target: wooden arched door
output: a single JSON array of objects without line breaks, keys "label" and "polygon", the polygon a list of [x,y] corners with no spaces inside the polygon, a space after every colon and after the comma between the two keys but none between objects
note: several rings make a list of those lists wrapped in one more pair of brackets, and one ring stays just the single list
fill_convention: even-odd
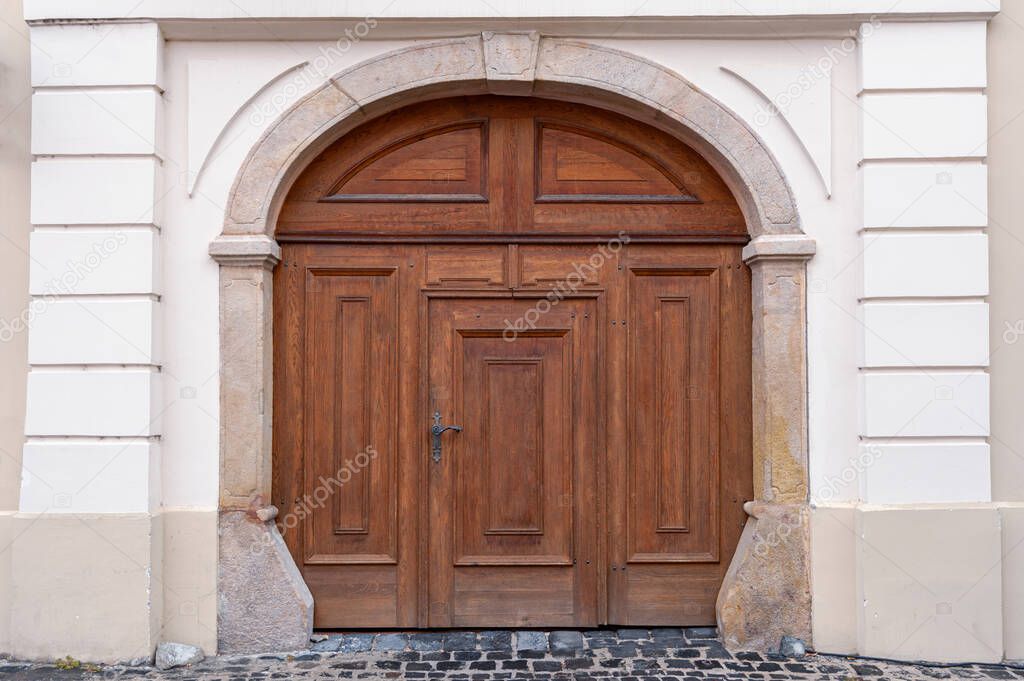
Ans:
[{"label": "wooden arched door", "polygon": [[[334,143],[301,174],[283,204],[276,230],[285,255],[275,275],[274,497],[285,539],[315,598],[315,624],[322,628],[713,624],[715,598],[745,520],[741,504],[750,497],[750,280],[739,254],[747,236],[740,209],[720,178],[698,154],[678,140],[622,116],[589,107],[529,98],[473,97],[429,102],[376,118]],[[461,426],[433,436],[434,424]]]}]

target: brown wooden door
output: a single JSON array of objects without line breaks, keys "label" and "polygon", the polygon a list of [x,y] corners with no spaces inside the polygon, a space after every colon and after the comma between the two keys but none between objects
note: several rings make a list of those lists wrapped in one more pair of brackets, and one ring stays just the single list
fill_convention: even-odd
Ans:
[{"label": "brown wooden door", "polygon": [[416,395],[419,388],[417,364],[402,360],[418,342],[416,302],[418,279],[406,272],[418,256],[402,246],[328,248],[289,246],[277,276],[277,295],[287,301],[275,307],[276,358],[275,371],[274,490],[282,513],[278,524],[315,599],[316,627],[389,627],[417,625],[418,478],[416,449],[406,444],[421,433]]},{"label": "brown wooden door", "polygon": [[662,625],[711,623],[723,570],[746,516],[737,505],[747,486],[749,402],[749,311],[744,302],[749,280],[735,253],[722,249],[636,246],[627,251],[616,304],[629,331],[611,339],[609,354],[613,357],[609,409],[619,420],[611,429],[612,449],[620,453],[609,460],[610,529],[609,620],[616,623]]},{"label": "brown wooden door", "polygon": [[518,333],[508,333],[509,323],[535,310],[536,300],[473,298],[433,298],[429,299],[428,404],[447,423],[458,423],[463,430],[442,435],[441,456],[429,465],[429,625],[434,626],[592,626],[597,624],[596,539],[595,472],[599,450],[597,409],[601,403],[597,370],[598,324],[594,299],[567,300],[544,316],[541,322]]},{"label": "brown wooden door", "polygon": [[[661,132],[613,114],[576,105],[521,98],[479,97],[431,102],[377,118],[333,144],[298,178],[277,222],[285,257],[275,273],[274,499],[286,542],[315,598],[315,626],[322,628],[713,624],[716,595],[746,519],[741,506],[750,496],[750,275],[739,256],[746,239],[740,211],[719,176],[692,150]],[[434,461],[430,431],[434,412],[463,430],[443,433],[439,460]]]}]

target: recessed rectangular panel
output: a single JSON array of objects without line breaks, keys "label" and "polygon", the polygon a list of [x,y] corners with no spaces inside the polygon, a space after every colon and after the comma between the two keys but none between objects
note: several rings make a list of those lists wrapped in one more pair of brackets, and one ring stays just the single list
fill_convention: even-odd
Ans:
[{"label": "recessed rectangular panel", "polygon": [[[483,533],[487,535],[543,534],[544,430],[543,357],[507,358],[484,358],[484,391],[481,398],[485,405],[486,441],[481,455],[486,471],[487,488],[491,491]],[[516,409],[509,409],[512,399],[516,404]]]},{"label": "recessed rectangular panel", "polygon": [[665,269],[631,269],[629,279],[629,413],[627,557],[632,562],[698,562],[715,560],[719,553],[717,427],[718,331],[716,270],[681,270]]},{"label": "recessed rectangular panel", "polygon": [[295,503],[305,517],[304,564],[395,564],[397,560],[397,447],[397,342],[398,276],[393,268],[373,270],[361,269],[309,268],[306,275],[306,351],[305,382],[307,412],[304,459],[305,495]]},{"label": "recessed rectangular panel", "polygon": [[[458,479],[456,502],[456,564],[571,565],[572,507],[559,501],[572,497],[571,424],[562,416],[572,410],[571,337],[568,330],[524,332],[511,342],[503,336],[504,328],[457,330],[454,375],[458,378],[456,396],[464,430],[453,443]],[[481,494],[486,494],[487,502],[481,504]]]},{"label": "recessed rectangular panel", "polygon": [[507,246],[463,246],[442,246],[431,248],[426,255],[427,283],[428,287],[477,287],[481,286],[494,287],[504,287],[506,279]]},{"label": "recessed rectangular panel", "polygon": [[557,291],[564,295],[570,295],[579,291],[599,287],[611,277],[617,268],[617,253],[622,245],[594,244],[589,246],[570,246],[556,249],[546,246],[523,245],[518,248],[518,278],[520,286],[527,289],[534,288]]},{"label": "recessed rectangular panel", "polygon": [[[335,316],[333,325],[336,369],[336,379],[334,383],[336,413],[348,415],[349,419],[334,419],[334,441],[338,444],[334,454],[334,471],[345,470],[346,461],[345,452],[350,460],[371,441],[369,407],[366,397],[370,389],[368,382],[372,348],[371,343],[372,338],[370,300],[364,297],[336,297],[335,302]],[[334,533],[341,533],[368,534],[370,476],[360,472],[355,476],[348,474],[346,484],[339,483],[333,495]]]},{"label": "recessed rectangular panel", "polygon": [[657,468],[655,477],[657,509],[656,532],[688,532],[692,499],[689,494],[690,472],[695,464],[689,436],[691,427],[689,401],[699,388],[690,383],[691,337],[694,332],[691,301],[688,297],[659,296],[657,300],[657,327],[658,342],[654,349],[658,384],[657,395],[663,397],[655,402],[658,408],[659,440],[656,458]]}]

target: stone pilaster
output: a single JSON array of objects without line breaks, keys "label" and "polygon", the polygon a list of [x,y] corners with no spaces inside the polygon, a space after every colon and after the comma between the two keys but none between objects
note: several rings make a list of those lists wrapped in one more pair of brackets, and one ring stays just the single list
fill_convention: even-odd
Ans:
[{"label": "stone pilaster", "polygon": [[775,503],[806,503],[808,498],[807,479],[807,454],[806,262],[814,253],[814,240],[803,235],[793,236],[764,236],[753,240],[742,252],[752,274],[753,355],[752,360],[754,491],[758,500]]},{"label": "stone pilaster", "polygon": [[225,510],[245,510],[255,505],[269,503],[271,478],[272,388],[272,271],[280,258],[280,247],[267,236],[222,237],[211,244],[210,255],[220,263],[220,308],[221,328],[220,347],[221,413],[231,417],[221,419],[220,509]]},{"label": "stone pilaster", "polygon": [[280,260],[280,246],[266,235],[220,237],[210,245],[210,255],[220,263],[221,443],[221,480],[218,534],[218,650],[222,653],[246,653],[305,648],[308,644],[313,622],[313,599],[273,521],[277,510],[269,505],[272,470],[272,270]]},{"label": "stone pilaster", "polygon": [[744,507],[750,516],[725,579],[717,603],[719,627],[726,645],[735,649],[769,649],[777,646],[782,635],[796,636],[811,644],[807,445],[806,308],[805,263],[814,253],[814,239],[801,235],[758,236],[744,250],[744,258],[752,271],[753,353],[752,363],[754,492],[757,499]]}]

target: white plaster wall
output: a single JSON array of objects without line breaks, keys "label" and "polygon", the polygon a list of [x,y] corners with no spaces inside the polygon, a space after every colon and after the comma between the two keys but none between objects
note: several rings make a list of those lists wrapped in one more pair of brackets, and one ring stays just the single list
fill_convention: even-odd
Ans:
[{"label": "white plaster wall", "polygon": [[[988,438],[989,433],[988,270],[987,168],[982,164],[988,152],[986,30],[984,22],[865,24],[862,29],[860,99],[862,110],[863,263],[864,270],[861,318],[864,328],[861,436],[883,453],[866,472],[865,490],[888,490],[878,495],[888,503],[990,501]],[[909,481],[928,480],[928,488],[910,481],[901,489],[885,478],[902,470]],[[955,462],[949,458],[959,450],[965,457]],[[948,438],[974,438],[969,443]],[[907,438],[936,438],[916,442]],[[936,45],[945,42],[941,56]]]},{"label": "white plaster wall", "polygon": [[162,166],[158,150],[162,124],[162,36],[156,24],[139,22],[105,25],[49,25],[32,27],[30,34],[33,97],[31,222],[29,290],[33,297],[29,325],[30,368],[27,393],[25,468],[21,483],[34,491],[23,498],[22,512],[40,511],[40,486],[65,489],[69,470],[87,471],[99,450],[89,438],[142,445],[117,448],[116,460],[81,481],[82,507],[98,513],[131,513],[141,509],[160,508],[159,487],[138,483],[138,471],[146,481],[158,466],[158,449],[151,443],[160,437],[159,299],[162,261],[160,239],[161,196],[157,193]]}]

